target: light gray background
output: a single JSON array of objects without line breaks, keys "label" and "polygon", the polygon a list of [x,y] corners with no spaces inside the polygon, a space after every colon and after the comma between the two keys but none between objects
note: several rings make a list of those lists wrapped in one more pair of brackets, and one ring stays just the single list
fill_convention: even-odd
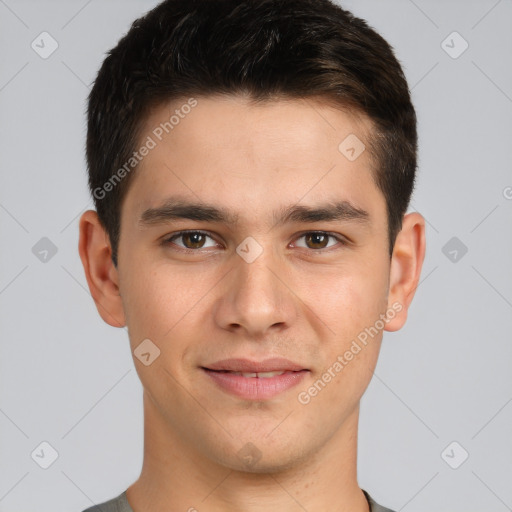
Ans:
[{"label": "light gray background", "polygon": [[[421,282],[411,308],[407,325],[397,333],[386,333],[375,376],[362,402],[359,457],[359,481],[379,502],[398,511],[500,512],[512,509],[512,171],[512,1],[354,0],[341,4],[366,20],[391,43],[406,72],[419,118],[420,156],[418,184],[411,207],[427,218],[427,253]],[[109,327],[101,320],[90,297],[77,249],[79,215],[93,204],[88,197],[84,156],[85,126],[85,98],[106,51],[116,44],[134,19],[156,5],[157,1],[46,1],[0,0],[0,225],[1,229],[0,280],[1,355],[0,360],[0,511],[78,511],[119,494],[138,477],[142,461],[142,391],[130,353],[126,330]],[[51,444],[60,456],[48,469],[42,469],[30,456],[43,440]],[[44,60],[30,46],[43,30],[49,32],[60,47]],[[470,45],[457,59],[447,54],[441,43],[456,30]],[[48,237],[59,250],[44,264],[31,250],[42,237]],[[453,262],[442,249],[453,236],[469,250]],[[457,53],[463,43],[457,36],[444,43]],[[457,470],[449,467],[460,461],[463,448],[470,456]],[[455,440],[458,444],[453,451],[442,452]]]}]

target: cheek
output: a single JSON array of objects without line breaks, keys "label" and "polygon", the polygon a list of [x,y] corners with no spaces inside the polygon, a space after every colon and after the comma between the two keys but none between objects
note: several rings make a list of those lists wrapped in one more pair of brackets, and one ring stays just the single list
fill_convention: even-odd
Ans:
[{"label": "cheek", "polygon": [[323,293],[314,293],[311,300],[320,317],[327,323],[332,326],[333,331],[343,338],[349,335],[356,335],[357,331],[374,324],[379,317],[380,313],[384,312],[387,304],[387,280],[385,272],[381,271],[357,268],[332,273],[323,280]]},{"label": "cheek", "polygon": [[146,272],[141,269],[150,268],[144,264],[138,264],[122,276],[120,290],[123,300],[130,336],[135,344],[138,339],[151,338],[158,343],[193,306],[198,299],[193,288],[187,288],[187,293],[183,293],[184,282],[179,273],[168,268],[156,268]]},{"label": "cheek", "polygon": [[332,278],[329,290],[323,297],[318,297],[317,307],[322,319],[332,330],[325,344],[325,356],[323,363],[326,371],[331,373],[319,375],[322,380],[329,380],[328,387],[321,400],[329,401],[328,395],[343,403],[354,405],[361,396],[371,380],[378,356],[382,337],[382,330],[375,327],[380,315],[386,311],[387,302],[386,293],[387,281],[385,271],[375,267],[371,272],[352,269],[354,271],[346,273],[346,277]]},{"label": "cheek", "polygon": [[342,421],[344,415],[355,407],[371,380],[377,362],[383,331],[374,327],[386,307],[384,280],[379,281],[368,276],[352,277],[338,280],[335,287],[318,302],[318,312],[334,333],[324,341],[323,369],[316,376],[319,390],[325,388],[316,402],[319,412],[334,402],[340,405],[336,416],[338,421]]}]

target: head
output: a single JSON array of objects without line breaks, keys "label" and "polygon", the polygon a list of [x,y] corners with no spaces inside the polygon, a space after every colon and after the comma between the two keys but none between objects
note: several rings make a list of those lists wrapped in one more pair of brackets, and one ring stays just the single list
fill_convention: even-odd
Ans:
[{"label": "head", "polygon": [[[414,186],[417,144],[416,119],[406,80],[389,44],[363,21],[327,0],[167,0],[138,20],[105,59],[90,94],[88,108],[87,156],[90,189],[97,209],[82,216],[80,252],[91,292],[104,320],[114,326],[128,326],[135,364],[150,403],[145,410],[161,425],[216,462],[235,468],[243,465],[235,451],[251,443],[264,453],[253,472],[286,466],[315,452],[353,420],[376,363],[383,331],[401,328],[418,282],[424,255],[424,222],[418,214],[405,215]],[[287,358],[303,368],[300,384],[272,398],[245,399],[220,389],[207,370],[218,361],[234,357],[260,361],[274,357]],[[147,366],[136,357],[138,346],[149,338],[155,359]],[[292,408],[296,409],[285,434],[267,435]],[[211,404],[207,415],[197,404]],[[177,236],[182,230],[197,232]]]}]

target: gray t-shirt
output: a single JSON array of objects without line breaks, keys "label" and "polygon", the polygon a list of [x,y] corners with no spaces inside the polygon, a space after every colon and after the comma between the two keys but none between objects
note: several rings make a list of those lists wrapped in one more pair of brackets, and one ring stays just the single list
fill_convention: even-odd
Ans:
[{"label": "gray t-shirt", "polygon": [[[85,510],[82,512],[133,512],[133,511],[127,500],[126,491],[125,491],[118,496],[101,504],[96,505]],[[370,512],[393,512],[393,511],[376,503],[364,489],[363,491],[369,503]]]}]

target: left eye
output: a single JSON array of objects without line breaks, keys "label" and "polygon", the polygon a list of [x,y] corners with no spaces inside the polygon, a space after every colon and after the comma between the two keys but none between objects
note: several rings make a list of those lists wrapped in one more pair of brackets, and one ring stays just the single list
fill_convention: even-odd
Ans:
[{"label": "left eye", "polygon": [[306,245],[306,248],[313,249],[323,249],[327,248],[328,239],[330,238],[335,240],[343,244],[344,243],[342,239],[331,234],[324,232],[309,232],[301,235],[297,240],[304,238],[307,244],[309,243],[314,245],[314,247],[309,247]]},{"label": "left eye", "polygon": [[[213,247],[217,244],[208,233],[200,231],[184,231],[175,234],[163,241],[164,244],[173,243],[179,247],[190,250],[202,249],[209,247]],[[329,240],[332,239],[345,246],[345,243],[343,239],[337,236],[321,231],[316,232],[310,232],[304,233],[295,240],[305,239],[306,246],[297,246],[300,247],[304,247],[307,249],[318,250],[327,248],[332,246],[327,245]],[[205,244],[206,238],[210,238],[214,242],[213,245],[207,246]],[[174,242],[179,239],[182,239],[184,242],[183,246]]]}]

